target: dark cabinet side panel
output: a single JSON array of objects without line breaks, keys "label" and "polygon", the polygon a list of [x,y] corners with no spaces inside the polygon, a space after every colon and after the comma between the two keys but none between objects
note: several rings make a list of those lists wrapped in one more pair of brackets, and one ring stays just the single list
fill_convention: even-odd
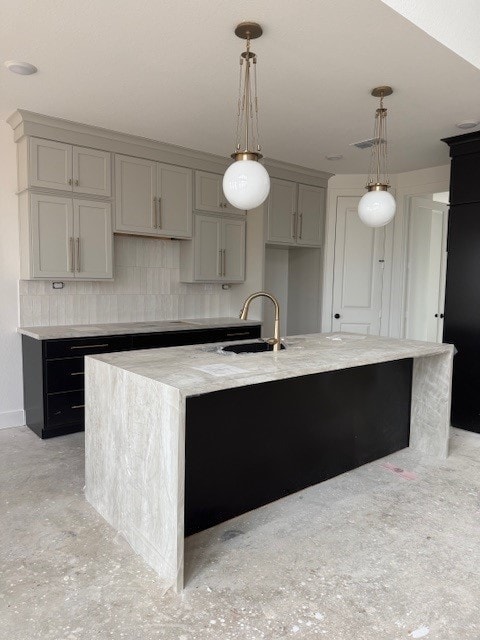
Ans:
[{"label": "dark cabinet side panel", "polygon": [[480,202],[480,181],[478,177],[479,174],[480,154],[476,153],[465,154],[452,157],[451,166],[450,201],[451,205]]},{"label": "dark cabinet side panel", "polygon": [[445,301],[444,342],[455,344],[458,351],[454,359],[452,390],[452,425],[480,433],[480,252],[480,203],[458,205],[451,207],[449,218],[447,277]]},{"label": "dark cabinet side panel", "polygon": [[185,497],[185,523],[187,535],[194,533],[403,448],[409,444],[412,360],[392,362],[319,374],[211,393],[187,399]]}]

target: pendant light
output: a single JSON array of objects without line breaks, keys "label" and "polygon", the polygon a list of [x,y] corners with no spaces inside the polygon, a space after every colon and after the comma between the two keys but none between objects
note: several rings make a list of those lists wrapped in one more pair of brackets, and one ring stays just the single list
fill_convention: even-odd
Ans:
[{"label": "pendant light", "polygon": [[387,165],[387,129],[386,124],[387,110],[383,105],[383,99],[393,93],[392,87],[387,86],[375,87],[371,92],[372,96],[380,98],[380,106],[376,110],[372,151],[369,178],[366,186],[367,192],[361,199],[358,206],[358,214],[363,223],[372,227],[380,227],[389,223],[394,218],[396,207],[395,198],[387,191],[390,187]]},{"label": "pendant light", "polygon": [[266,199],[270,190],[270,179],[266,169],[258,162],[262,157],[258,131],[258,107],[256,70],[257,66],[257,55],[250,51],[250,41],[261,36],[263,31],[259,24],[251,22],[243,22],[236,27],[235,34],[239,37],[246,40],[246,51],[241,54],[240,59],[239,93],[238,98],[236,136],[236,150],[231,156],[234,160],[225,173],[223,180],[223,187],[224,195],[231,205],[242,210],[248,210],[260,206]]}]

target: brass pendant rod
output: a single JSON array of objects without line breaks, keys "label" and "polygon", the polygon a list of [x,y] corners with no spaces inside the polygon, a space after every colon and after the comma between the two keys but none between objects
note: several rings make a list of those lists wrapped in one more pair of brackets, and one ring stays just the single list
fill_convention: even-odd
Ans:
[{"label": "brass pendant rod", "polygon": [[245,76],[245,151],[249,151],[249,137],[248,133],[249,125],[250,103],[250,37],[247,33],[246,46],[246,57],[245,61],[246,65]]}]

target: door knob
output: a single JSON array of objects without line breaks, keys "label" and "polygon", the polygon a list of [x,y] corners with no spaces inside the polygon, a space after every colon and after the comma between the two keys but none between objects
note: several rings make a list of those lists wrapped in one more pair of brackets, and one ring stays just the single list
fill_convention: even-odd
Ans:
[{"label": "door knob", "polygon": [[439,315],[437,312],[435,315],[435,318],[438,318],[439,316]]},{"label": "door knob", "polygon": [[442,318],[444,318],[444,314],[442,312],[439,317]]},{"label": "door knob", "polygon": [[334,316],[335,319],[339,319],[341,317],[339,313],[335,313]]}]

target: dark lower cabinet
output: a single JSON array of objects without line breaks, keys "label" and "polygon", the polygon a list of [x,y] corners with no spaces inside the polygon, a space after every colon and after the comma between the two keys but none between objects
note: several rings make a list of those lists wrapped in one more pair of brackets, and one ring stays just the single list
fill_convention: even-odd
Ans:
[{"label": "dark lower cabinet", "polygon": [[412,359],[403,360],[305,376],[205,394],[188,398],[186,408],[185,473],[185,535],[195,533],[309,486],[328,479],[406,447],[409,443],[412,369]]},{"label": "dark lower cabinet", "polygon": [[42,341],[22,335],[24,391],[24,400],[27,426],[42,438],[47,438],[84,430],[84,356],[109,352],[177,346],[215,342],[240,340],[260,337],[261,324],[244,327],[234,327],[167,332],[163,333],[133,334],[118,336],[103,336],[90,338],[47,340]]}]

